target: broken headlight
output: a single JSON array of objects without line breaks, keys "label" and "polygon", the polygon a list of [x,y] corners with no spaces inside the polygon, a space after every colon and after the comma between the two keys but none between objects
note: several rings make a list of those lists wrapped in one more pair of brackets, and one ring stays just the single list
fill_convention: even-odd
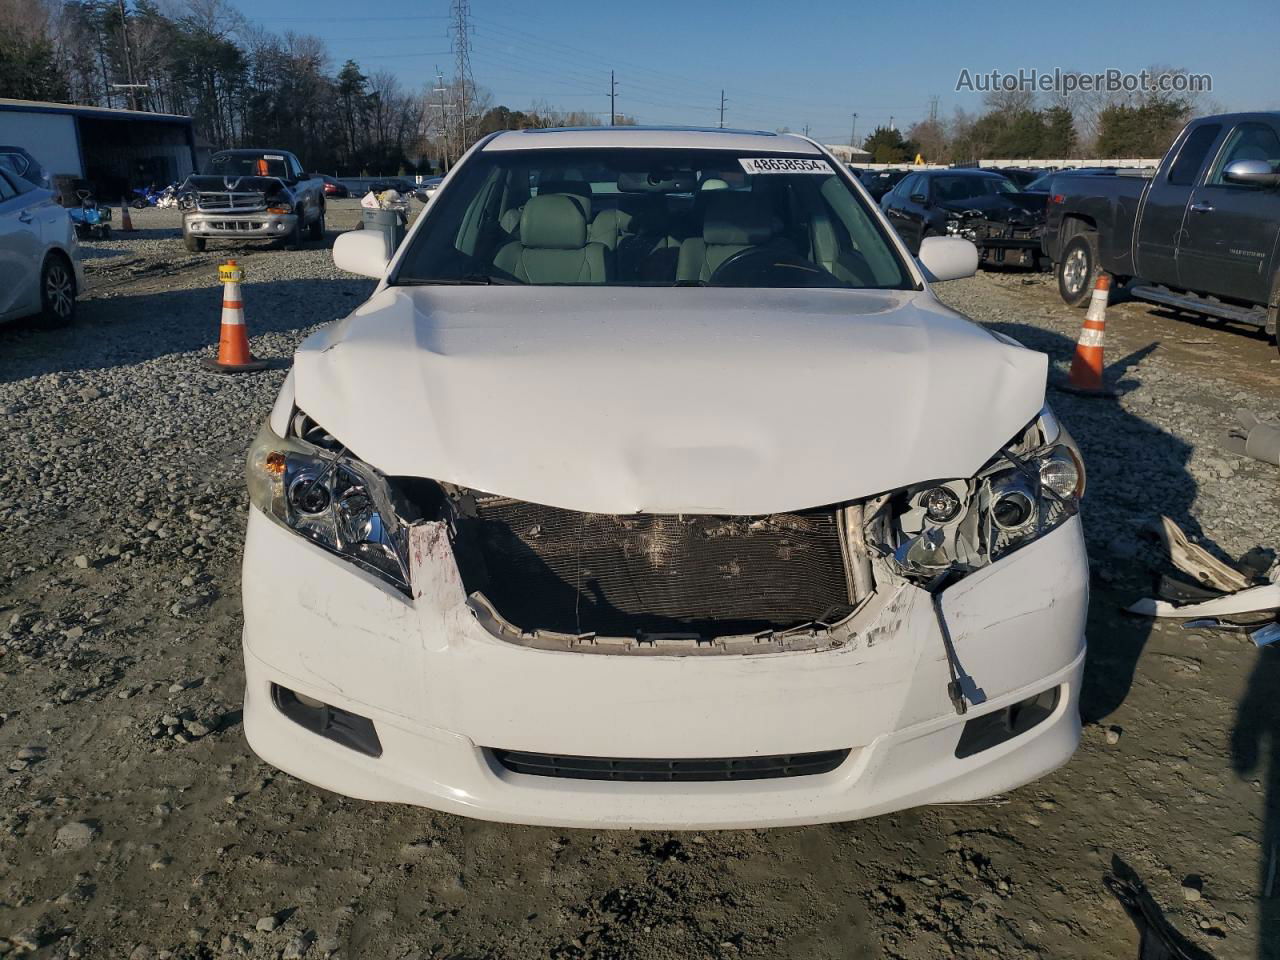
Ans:
[{"label": "broken headlight", "polygon": [[392,505],[390,489],[384,477],[371,466],[349,455],[345,449],[302,413],[294,413],[287,436],[279,437],[265,423],[249,451],[246,473],[251,502],[275,522],[386,581],[408,594],[409,590],[408,529]]},{"label": "broken headlight", "polygon": [[1077,514],[1085,483],[1084,467],[1074,443],[1047,409],[971,478],[927,483],[909,487],[884,498],[872,517],[868,533],[904,576],[928,582],[946,574],[962,574],[987,566],[1058,527]]}]

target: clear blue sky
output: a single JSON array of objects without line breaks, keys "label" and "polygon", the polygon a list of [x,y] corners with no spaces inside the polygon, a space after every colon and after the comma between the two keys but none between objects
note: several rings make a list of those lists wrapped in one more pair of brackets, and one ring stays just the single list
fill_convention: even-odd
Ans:
[{"label": "clear blue sky", "polygon": [[[618,110],[647,123],[707,124],[717,122],[721,87],[727,99],[726,126],[804,129],[825,142],[848,142],[852,112],[857,111],[859,138],[891,118],[900,129],[927,115],[930,97],[938,96],[940,115],[980,106],[981,94],[955,91],[960,70],[1016,72],[1020,68],[1100,71],[1112,67],[1133,72],[1157,63],[1213,75],[1212,103],[1227,109],[1280,109],[1280,62],[1274,43],[1280,32],[1280,0],[1244,0],[1212,6],[1190,0],[1078,0],[994,5],[922,0],[909,4],[855,4],[842,0],[717,3],[659,0],[638,3],[471,0],[473,76],[499,102],[517,110],[536,102],[607,115],[609,69],[617,73]],[[453,75],[447,0],[389,0],[357,5],[348,0],[230,0],[252,19],[274,32],[307,32],[325,39],[336,67],[350,56],[369,72],[389,68],[414,90],[433,78],[436,68]]]}]

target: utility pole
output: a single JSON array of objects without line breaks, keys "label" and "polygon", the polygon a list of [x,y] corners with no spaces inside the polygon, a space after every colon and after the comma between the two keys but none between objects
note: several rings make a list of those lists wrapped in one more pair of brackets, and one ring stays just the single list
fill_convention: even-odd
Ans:
[{"label": "utility pole", "polygon": [[131,109],[137,110],[136,96],[135,92],[136,86],[133,74],[127,36],[127,15],[124,0],[119,0],[119,8],[121,20],[121,29],[124,57],[129,90],[128,95]]},{"label": "utility pole", "polygon": [[437,85],[431,92],[440,94],[439,110],[441,110],[440,119],[440,128],[444,149],[444,169],[442,173],[446,172],[451,165],[448,131],[447,126],[447,114],[445,97],[446,89],[443,76],[437,65]]},{"label": "utility pole", "polygon": [[851,150],[856,149],[856,127],[858,116],[858,112],[852,112],[852,121],[850,141],[850,146]]},{"label": "utility pole", "polygon": [[804,127],[804,135],[806,138],[810,136],[810,124],[806,123]]},{"label": "utility pole", "polygon": [[459,87],[460,95],[460,122],[459,155],[468,148],[468,95],[474,87],[470,59],[471,45],[469,0],[452,0],[450,10],[451,21],[452,46],[455,57],[455,80]]},{"label": "utility pole", "polygon": [[719,117],[719,128],[724,128],[724,119],[726,103],[725,92],[722,88],[720,94]]},{"label": "utility pole", "polygon": [[610,126],[615,126],[617,122],[616,109],[616,81],[614,71],[610,71],[610,95],[611,115]]}]

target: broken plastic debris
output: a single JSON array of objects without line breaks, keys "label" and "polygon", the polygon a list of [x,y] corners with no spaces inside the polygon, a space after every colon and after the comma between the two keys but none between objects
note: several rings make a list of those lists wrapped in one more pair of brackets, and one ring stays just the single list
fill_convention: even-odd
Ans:
[{"label": "broken plastic debris", "polygon": [[1280,584],[1270,583],[1241,590],[1229,595],[1206,601],[1178,606],[1164,601],[1147,598],[1138,601],[1126,608],[1129,613],[1158,617],[1217,617],[1280,609]]},{"label": "broken plastic debris", "polygon": [[1272,622],[1252,632],[1250,637],[1256,646],[1260,647],[1268,645],[1280,639],[1280,622]]},{"label": "broken plastic debris", "polygon": [[1235,414],[1240,426],[1231,429],[1222,442],[1223,448],[1233,453],[1250,457],[1272,465],[1280,465],[1280,426],[1261,422],[1257,416],[1247,409],[1236,409]]},{"label": "broken plastic debris", "polygon": [[1152,525],[1152,530],[1161,540],[1170,558],[1176,567],[1191,576],[1199,583],[1227,593],[1242,591],[1251,586],[1251,581],[1238,571],[1214,557],[1203,548],[1191,542],[1175,521],[1166,516],[1161,516],[1159,525]]}]

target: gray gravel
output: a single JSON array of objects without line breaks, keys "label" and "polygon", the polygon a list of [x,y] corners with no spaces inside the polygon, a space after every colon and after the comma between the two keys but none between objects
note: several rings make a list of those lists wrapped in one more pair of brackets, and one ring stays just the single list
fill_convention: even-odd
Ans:
[{"label": "gray gravel", "polygon": [[[228,250],[188,255],[178,239],[173,211],[139,212],[139,235],[86,245],[94,285],[73,328],[53,331],[22,323],[0,331],[0,956],[169,958],[692,957],[1075,957],[1104,960],[1137,955],[1132,925],[1100,882],[1115,854],[1136,868],[1181,932],[1222,959],[1255,957],[1267,915],[1258,906],[1266,770],[1233,772],[1228,748],[1243,687],[1260,656],[1241,635],[1182,631],[1122,616],[1120,604],[1149,589],[1160,560],[1139,531],[1163,512],[1229,559],[1280,543],[1276,469],[1225,454],[1216,445],[1235,405],[1276,413],[1274,349],[1246,337],[1152,320],[1141,307],[1119,308],[1110,355],[1129,384],[1118,401],[1050,398],[1084,447],[1091,473],[1085,525],[1096,572],[1083,747],[1069,766],[996,804],[922,809],[861,823],[790,830],[684,834],[569,831],[509,827],[333,797],[261,764],[240,736],[239,554],[246,512],[241,460],[302,336],[360,304],[374,284],[336,272],[325,249],[236,251],[248,274],[244,293],[254,352],[279,364],[267,372],[227,379],[197,365],[218,337],[217,263]],[[950,303],[1066,364],[1080,321],[1041,277],[993,273],[939,288]],[[330,224],[354,223],[354,202],[331,209]],[[1175,341],[1207,338],[1210,348],[1194,356]]]}]

